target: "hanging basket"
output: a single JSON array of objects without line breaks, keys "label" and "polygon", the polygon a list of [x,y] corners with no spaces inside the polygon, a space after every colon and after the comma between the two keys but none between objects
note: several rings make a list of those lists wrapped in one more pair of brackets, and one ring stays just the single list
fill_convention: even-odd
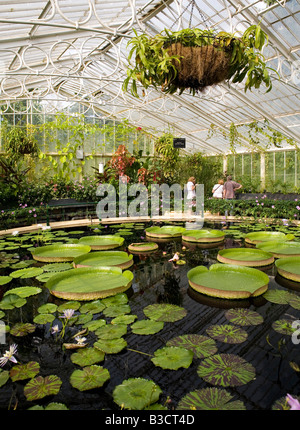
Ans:
[{"label": "hanging basket", "polygon": [[172,80],[172,84],[181,89],[189,89],[197,91],[202,91],[208,86],[219,84],[228,78],[229,74],[231,52],[230,48],[225,50],[217,46],[210,45],[202,46],[184,46],[179,42],[171,44],[168,50],[170,55],[175,55],[180,57],[180,63],[174,59],[173,63],[177,71],[176,77]]}]

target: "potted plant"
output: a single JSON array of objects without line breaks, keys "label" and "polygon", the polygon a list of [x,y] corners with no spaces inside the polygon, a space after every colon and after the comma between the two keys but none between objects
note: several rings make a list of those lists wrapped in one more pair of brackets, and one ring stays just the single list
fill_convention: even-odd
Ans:
[{"label": "potted plant", "polygon": [[[267,86],[267,92],[271,90],[272,86],[268,68],[261,52],[268,39],[266,34],[259,25],[252,25],[239,37],[230,33],[195,28],[172,32],[166,29],[153,37],[143,34],[139,35],[135,32],[135,36],[127,43],[131,48],[128,55],[129,67],[127,71],[127,77],[123,84],[123,90],[127,92],[131,83],[130,91],[133,96],[138,97],[137,86],[138,81],[146,89],[151,85],[165,93],[174,94],[177,90],[181,94],[186,88],[193,95],[209,86],[220,83],[225,80],[231,80],[235,83],[240,83],[245,79],[245,91],[260,87],[263,82]],[[134,64],[129,63],[133,58]]]},{"label": "potted plant", "polygon": [[38,145],[36,140],[34,136],[35,130],[33,126],[28,123],[26,127],[22,127],[18,125],[11,127],[10,128],[5,122],[2,126],[3,145],[5,151],[11,158],[16,159],[20,158],[24,155],[30,155],[34,157],[38,155],[39,151]]}]

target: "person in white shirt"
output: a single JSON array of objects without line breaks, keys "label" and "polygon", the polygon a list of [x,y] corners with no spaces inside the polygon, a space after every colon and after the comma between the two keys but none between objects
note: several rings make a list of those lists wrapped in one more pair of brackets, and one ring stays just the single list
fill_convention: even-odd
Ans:
[{"label": "person in white shirt", "polygon": [[194,205],[196,196],[196,192],[195,190],[196,186],[195,184],[196,180],[194,177],[190,177],[188,180],[187,185],[187,196],[188,212],[190,216],[192,213],[192,209]]},{"label": "person in white shirt", "polygon": [[223,188],[224,181],[221,179],[220,179],[217,184],[214,185],[212,191],[214,199],[215,198],[223,198]]}]

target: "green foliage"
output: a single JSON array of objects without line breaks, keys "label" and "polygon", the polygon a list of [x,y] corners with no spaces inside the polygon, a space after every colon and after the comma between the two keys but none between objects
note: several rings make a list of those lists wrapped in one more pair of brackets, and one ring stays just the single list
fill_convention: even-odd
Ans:
[{"label": "green foliage", "polygon": [[[180,42],[184,46],[190,46],[199,47],[212,45],[218,50],[223,50],[229,54],[230,61],[227,79],[231,79],[235,83],[240,83],[246,79],[244,85],[245,91],[259,88],[261,84],[265,84],[267,91],[271,90],[272,86],[268,68],[261,52],[263,48],[268,42],[268,38],[259,25],[251,25],[241,37],[225,32],[215,32],[214,30],[188,29],[173,32],[166,29],[152,38],[145,34],[138,35],[135,31],[135,36],[127,43],[130,48],[128,57],[129,67],[127,71],[127,77],[123,84],[123,90],[127,92],[131,83],[130,91],[133,96],[139,97],[137,84],[139,81],[146,90],[151,85],[165,93],[174,94],[178,89],[181,93],[187,88],[176,85],[175,80],[177,73],[176,66],[184,60],[178,55],[171,55],[168,49],[172,43]],[[191,87],[190,91],[193,95],[197,92]],[[129,62],[134,58],[134,66]]]}]

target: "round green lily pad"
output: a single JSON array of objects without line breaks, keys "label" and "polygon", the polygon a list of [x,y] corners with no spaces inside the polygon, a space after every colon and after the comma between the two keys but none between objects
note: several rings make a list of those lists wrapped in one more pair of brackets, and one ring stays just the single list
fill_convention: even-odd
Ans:
[{"label": "round green lily pad", "polygon": [[163,329],[164,325],[164,322],[151,320],[147,320],[140,320],[131,325],[132,332],[135,334],[144,335],[154,334],[158,332]]},{"label": "round green lily pad", "polygon": [[105,305],[99,300],[95,300],[90,302],[82,304],[80,307],[80,311],[81,313],[85,313],[96,314],[102,312],[102,311],[105,307]]},{"label": "round green lily pad", "polygon": [[0,286],[3,285],[7,284],[8,283],[12,280],[12,277],[10,276],[0,276]]},{"label": "round green lily pad", "polygon": [[217,257],[218,261],[222,263],[253,267],[258,267],[265,266],[273,264],[274,260],[274,256],[270,253],[265,252],[259,249],[245,248],[232,248],[219,251]]},{"label": "round green lily pad", "polygon": [[49,395],[54,395],[58,393],[60,389],[62,382],[58,376],[54,375],[50,375],[45,377],[38,376],[32,379],[28,382],[24,388],[24,394],[28,401],[34,401],[45,397]]},{"label": "round green lily pad", "polygon": [[216,354],[203,360],[200,364],[197,370],[198,376],[202,378],[207,382],[213,385],[220,385],[225,387],[232,386],[240,386],[249,382],[255,378],[255,370],[253,366],[241,357],[233,354]]},{"label": "round green lily pad", "polygon": [[261,242],[264,242],[272,240],[273,241],[289,241],[294,239],[294,235],[292,234],[286,234],[282,232],[276,231],[259,231],[255,232],[247,233],[244,238],[245,242],[252,245],[255,245]]},{"label": "round green lily pad", "polygon": [[206,333],[214,339],[225,343],[236,344],[244,342],[247,338],[248,336],[247,332],[238,327],[232,326],[234,325],[225,324],[223,325],[214,325],[210,326],[206,329]]},{"label": "round green lily pad", "polygon": [[228,392],[226,390],[214,387],[210,387],[202,389],[193,391],[189,393],[180,400],[176,409],[179,410],[245,410],[246,408],[242,401],[238,400],[232,400],[233,396]]},{"label": "round green lily pad", "polygon": [[115,403],[119,405],[122,409],[139,410],[143,410],[148,406],[158,401],[162,391],[158,385],[153,382],[153,381],[141,378],[131,378],[123,381],[121,385],[116,386],[113,392],[113,398]]},{"label": "round green lily pad", "polygon": [[45,264],[43,267],[44,272],[58,272],[66,270],[72,269],[73,267],[71,263],[65,262],[67,263],[55,263]]},{"label": "round green lily pad", "polygon": [[157,304],[149,305],[143,309],[144,314],[149,318],[156,321],[170,322],[174,322],[179,320],[185,317],[187,313],[185,309],[179,306],[171,304],[165,303],[167,304],[161,303],[163,304]]},{"label": "round green lily pad", "polygon": [[33,268],[28,268],[20,269],[16,271],[10,273],[10,276],[13,278],[21,278],[23,279],[35,277],[40,275],[43,273],[43,269],[42,268],[38,268],[32,267]]},{"label": "round green lily pad", "polygon": [[53,303],[45,303],[45,304],[40,306],[37,310],[37,311],[42,314],[49,313],[53,313],[57,311],[58,305],[57,305]]},{"label": "round green lily pad", "polygon": [[259,270],[254,268],[228,264],[212,264],[209,269],[205,266],[198,266],[190,270],[187,275],[190,287],[203,294],[210,296],[229,299],[243,299],[258,296],[264,293],[268,288],[269,278],[266,274]]},{"label": "round green lily pad", "polygon": [[9,294],[5,296],[4,296],[0,302],[0,309],[6,310],[16,308],[14,307],[19,308],[21,307],[27,302],[26,299],[19,296],[15,294]]},{"label": "round green lily pad", "polygon": [[114,354],[118,353],[124,349],[127,346],[127,342],[121,337],[122,338],[112,339],[100,339],[94,343],[94,347],[108,354]]},{"label": "round green lily pad", "polygon": [[192,364],[194,354],[192,350],[180,347],[171,346],[169,347],[167,346],[162,348],[155,351],[154,356],[151,360],[155,365],[164,368],[162,369],[167,369],[176,370],[182,367],[187,368]]},{"label": "round green lily pad", "polygon": [[229,310],[225,312],[225,318],[231,322],[231,323],[242,326],[249,326],[262,324],[264,320],[262,316],[257,312],[246,308],[237,308],[235,309],[229,309]]},{"label": "round green lily pad", "polygon": [[127,314],[131,312],[131,309],[129,305],[127,304],[119,304],[121,305],[116,305],[108,306],[108,307],[104,309],[103,314],[108,317],[114,317],[112,318],[122,315]]},{"label": "round green lily pad", "polygon": [[276,258],[282,258],[295,256],[296,257],[300,257],[300,242],[286,241],[279,241],[271,240],[273,241],[269,241],[256,244],[256,248],[257,248],[263,251],[270,253]]},{"label": "round green lily pad", "polygon": [[292,327],[293,320],[283,319],[279,319],[281,320],[277,320],[272,323],[272,328],[277,332],[281,334],[290,335],[292,335],[297,329]]},{"label": "round green lily pad", "polygon": [[79,244],[88,245],[93,250],[107,250],[116,248],[122,246],[124,242],[124,238],[114,235],[104,235],[102,236],[85,236],[80,238],[79,240]]},{"label": "round green lily pad", "polygon": [[128,246],[128,251],[132,253],[133,254],[150,253],[155,251],[159,248],[158,244],[157,244],[153,242],[143,242],[139,243],[133,243]]},{"label": "round green lily pad", "polygon": [[130,288],[133,279],[133,275],[131,271],[123,271],[117,267],[98,267],[96,268],[83,268],[73,269],[59,273],[52,277],[46,282],[46,286],[54,296],[69,300],[93,300],[117,294],[117,293],[125,291]]},{"label": "round green lily pad", "polygon": [[84,254],[90,252],[91,248],[90,246],[81,244],[57,244],[53,245],[49,245],[36,248],[31,252],[34,259],[41,262],[64,262],[73,261],[77,257]]},{"label": "round green lily pad", "polygon": [[82,367],[91,365],[96,364],[104,360],[105,354],[104,352],[99,350],[95,348],[85,348],[81,349],[77,352],[73,353],[70,358],[72,362]]},{"label": "round green lily pad", "polygon": [[110,375],[109,371],[105,368],[101,366],[95,365],[85,366],[82,370],[76,370],[71,374],[70,381],[71,385],[76,388],[80,391],[84,391],[102,387],[107,380],[110,379]]},{"label": "round green lily pad", "polygon": [[287,258],[281,258],[276,261],[275,264],[278,273],[283,277],[296,282],[300,282],[300,257],[289,257]]},{"label": "round green lily pad", "polygon": [[264,298],[270,302],[278,304],[289,304],[290,299],[294,296],[292,294],[290,291],[278,289],[271,289],[273,290],[268,290],[263,296]]},{"label": "round green lily pad", "polygon": [[183,233],[182,238],[183,240],[187,242],[204,243],[216,243],[223,242],[225,238],[225,234],[223,231],[214,229],[209,230],[207,229],[201,229],[199,230],[187,230]]},{"label": "round green lily pad", "polygon": [[33,322],[36,324],[45,324],[53,322],[55,318],[55,316],[50,313],[41,313],[34,317]]},{"label": "round green lily pad", "polygon": [[115,325],[111,324],[107,324],[99,328],[95,331],[96,336],[101,339],[114,339],[119,338],[127,334],[127,325],[123,324],[119,324]]},{"label": "round green lily pad", "polygon": [[10,333],[11,335],[21,337],[34,332],[36,328],[34,324],[28,323],[17,323],[11,328]]},{"label": "round green lily pad", "polygon": [[186,230],[186,229],[181,227],[175,226],[163,226],[161,227],[149,227],[145,229],[146,235],[151,237],[160,238],[166,238],[181,237],[182,235]]},{"label": "round green lily pad", "polygon": [[104,298],[102,301],[103,305],[107,306],[106,307],[124,304],[128,303],[128,296],[124,293],[119,293],[115,295],[110,297]]},{"label": "round green lily pad", "polygon": [[126,253],[128,252],[120,251],[97,251],[91,253],[80,256],[74,259],[73,263],[75,268],[86,267],[96,267],[100,266],[105,267],[113,266],[114,267],[119,267],[124,270],[132,266],[133,264],[133,256]]},{"label": "round green lily pad", "polygon": [[185,334],[187,335],[182,335],[174,338],[166,342],[166,346],[176,346],[186,348],[184,349],[189,349],[193,351],[195,357],[200,358],[204,358],[213,355],[217,352],[217,348],[215,340],[210,338],[206,336],[194,334]]}]

